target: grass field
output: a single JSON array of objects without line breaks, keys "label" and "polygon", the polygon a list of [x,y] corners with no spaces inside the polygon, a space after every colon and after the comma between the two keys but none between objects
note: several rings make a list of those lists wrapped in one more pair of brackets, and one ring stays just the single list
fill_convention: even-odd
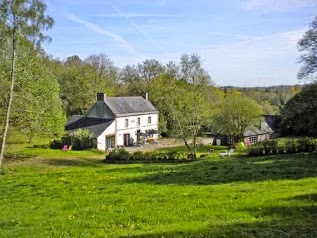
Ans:
[{"label": "grass field", "polygon": [[[103,155],[92,151],[82,152],[64,152],[30,147],[24,150],[25,157],[6,159],[4,166],[4,171],[0,176],[0,237],[209,237],[317,237],[317,154],[300,154],[249,158],[241,155],[221,158],[218,152],[196,162],[181,164],[145,164],[111,165],[102,162]],[[17,147],[11,150],[18,152]]]}]

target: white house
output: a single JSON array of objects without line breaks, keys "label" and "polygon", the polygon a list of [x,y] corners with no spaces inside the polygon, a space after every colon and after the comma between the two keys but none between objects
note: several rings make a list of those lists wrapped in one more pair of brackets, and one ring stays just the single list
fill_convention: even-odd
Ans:
[{"label": "white house", "polygon": [[65,126],[65,130],[70,134],[79,129],[88,129],[97,140],[97,149],[102,150],[124,146],[128,146],[141,143],[145,136],[157,139],[158,133],[158,125],[159,113],[157,109],[153,106],[149,100],[139,96],[129,97],[108,97],[103,93],[97,93],[97,101],[91,108],[86,115],[77,116],[79,115],[72,116]]}]

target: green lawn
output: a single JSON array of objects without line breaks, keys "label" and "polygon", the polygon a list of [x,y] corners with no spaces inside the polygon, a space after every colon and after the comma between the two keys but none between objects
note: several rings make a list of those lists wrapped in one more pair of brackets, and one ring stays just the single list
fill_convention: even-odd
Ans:
[{"label": "green lawn", "polygon": [[302,154],[270,156],[253,158],[238,156],[221,158],[217,152],[200,161],[183,164],[144,164],[114,165],[102,163],[103,155],[92,151],[82,152],[66,152],[31,147],[24,150],[29,157],[15,159],[11,157],[4,162],[4,172],[0,176],[0,237],[152,237],[317,237],[317,154]]}]

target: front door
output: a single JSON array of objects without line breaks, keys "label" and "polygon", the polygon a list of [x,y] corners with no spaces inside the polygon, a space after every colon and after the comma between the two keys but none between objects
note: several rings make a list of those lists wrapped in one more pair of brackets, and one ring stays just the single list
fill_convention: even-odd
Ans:
[{"label": "front door", "polygon": [[141,131],[139,130],[137,130],[137,144],[141,143],[140,142],[140,138],[141,134],[140,136]]},{"label": "front door", "polygon": [[129,146],[130,144],[130,134],[123,134],[124,146]]}]

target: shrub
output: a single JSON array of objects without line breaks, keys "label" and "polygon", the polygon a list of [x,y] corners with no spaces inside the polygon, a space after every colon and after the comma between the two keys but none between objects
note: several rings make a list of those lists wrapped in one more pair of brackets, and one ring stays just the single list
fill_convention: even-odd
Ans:
[{"label": "shrub", "polygon": [[285,145],[279,145],[277,140],[267,141],[255,144],[255,145],[250,146],[248,153],[249,155],[256,156],[268,154],[282,154],[289,153],[306,152],[310,152],[316,150],[317,146],[317,140],[313,138],[307,138],[296,139],[290,140],[285,143]]},{"label": "shrub", "polygon": [[115,149],[115,150],[111,152],[107,155],[105,160],[107,161],[114,162],[119,161],[117,162],[124,161],[128,161],[130,159],[130,155],[129,152],[124,149]]},{"label": "shrub", "polygon": [[125,150],[123,149],[116,149],[108,154],[106,157],[105,162],[117,163],[138,162],[148,163],[157,162],[172,162],[184,160],[187,160],[187,155],[184,153],[173,151],[160,151],[142,152],[138,151],[131,154]]},{"label": "shrub", "polygon": [[87,149],[94,148],[94,139],[92,134],[89,130],[85,129],[80,129],[76,131],[71,136],[71,141],[72,149],[75,150],[83,150]]},{"label": "shrub", "polygon": [[52,141],[51,141],[49,145],[50,148],[53,149],[62,149],[63,145],[62,141],[60,140],[56,140],[56,139]]},{"label": "shrub", "polygon": [[310,152],[316,149],[316,143],[317,143],[316,139],[312,138],[306,137],[304,138],[298,139],[298,150],[301,151],[306,152]]}]

